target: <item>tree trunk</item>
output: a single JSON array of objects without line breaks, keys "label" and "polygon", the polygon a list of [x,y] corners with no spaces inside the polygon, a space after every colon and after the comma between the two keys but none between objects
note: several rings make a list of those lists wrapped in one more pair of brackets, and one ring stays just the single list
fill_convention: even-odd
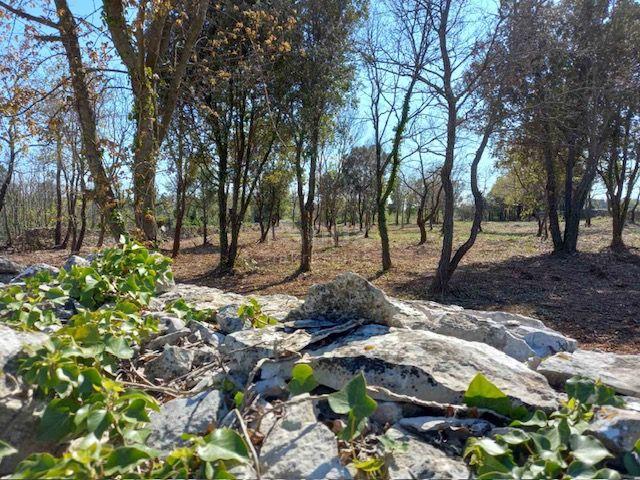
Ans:
[{"label": "tree trunk", "polygon": [[97,136],[96,119],[90,95],[77,34],[77,26],[66,0],[55,0],[56,9],[59,17],[59,29],[62,42],[68,59],[75,104],[81,128],[83,149],[95,187],[94,198],[106,219],[113,237],[117,240],[126,232],[123,216],[102,162],[102,151]]},{"label": "tree trunk", "polygon": [[61,181],[62,159],[62,140],[60,132],[56,132],[56,219],[54,235],[54,245],[58,247],[61,243],[62,237],[62,190]]}]

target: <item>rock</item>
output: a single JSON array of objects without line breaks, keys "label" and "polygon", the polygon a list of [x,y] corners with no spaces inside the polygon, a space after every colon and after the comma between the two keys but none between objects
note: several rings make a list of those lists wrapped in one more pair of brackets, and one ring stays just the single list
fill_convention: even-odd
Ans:
[{"label": "rock", "polygon": [[422,417],[405,418],[399,421],[399,425],[405,429],[418,433],[435,433],[449,430],[452,431],[462,432],[462,436],[466,438],[470,436],[484,436],[494,428],[492,424],[485,420],[473,418],[434,417],[426,416]]},{"label": "rock", "polygon": [[189,323],[189,327],[191,330],[199,339],[215,348],[220,348],[223,343],[225,339],[225,335],[222,334],[214,329],[210,326],[202,322],[196,321],[194,320]]},{"label": "rock", "polygon": [[221,331],[226,334],[232,333],[249,328],[252,326],[250,321],[241,319],[238,315],[238,308],[242,305],[236,304],[230,304],[232,305],[227,305],[219,309],[216,314],[216,321]]},{"label": "rock", "polygon": [[56,267],[45,263],[39,263],[26,267],[22,272],[12,279],[10,283],[18,283],[22,281],[27,278],[31,277],[42,271],[48,271],[53,277],[57,276],[60,270]]},{"label": "rock", "polygon": [[174,279],[172,275],[167,278],[161,277],[156,281],[155,290],[156,295],[160,295],[169,292],[175,288],[176,284]]},{"label": "rock", "polygon": [[82,306],[78,301],[74,299],[69,297],[65,303],[61,305],[60,304],[56,304],[52,306],[55,316],[63,322],[69,320],[72,316],[77,314]]},{"label": "rock", "polygon": [[582,350],[577,350],[572,353],[559,353],[542,361],[537,370],[544,375],[552,385],[560,389],[564,386],[566,380],[574,376],[582,376],[594,380],[599,380],[619,393],[625,395],[640,396],[640,355],[622,355],[613,353]]},{"label": "rock", "polygon": [[545,357],[560,351],[574,351],[577,344],[575,340],[547,327],[539,320],[521,315],[502,312],[492,312],[467,310],[457,307],[441,305],[434,302],[413,301],[405,302],[394,300],[402,313],[398,315],[404,328],[426,330],[471,341],[486,343],[521,361],[525,361],[531,357]]},{"label": "rock", "polygon": [[378,406],[374,413],[370,416],[371,420],[383,426],[388,424],[391,425],[396,423],[402,419],[404,415],[402,406],[396,402],[382,401],[378,402]]},{"label": "rock", "polygon": [[161,450],[167,453],[177,446],[182,445],[181,434],[186,433],[204,435],[222,419],[227,412],[222,392],[215,390],[210,390],[191,397],[174,399],[162,405],[160,411],[151,413],[149,428],[151,432],[147,441],[148,445]]},{"label": "rock", "polygon": [[394,315],[399,311],[391,302],[383,291],[379,289],[362,277],[352,272],[348,272],[339,275],[331,282],[313,285],[310,289],[302,305],[287,317],[287,321],[302,319],[324,319],[336,323],[341,323],[346,320],[365,319],[372,323],[395,326],[401,326],[394,320]]},{"label": "rock", "polygon": [[285,409],[283,418],[279,419],[270,431],[262,445],[259,458],[262,472],[262,478],[269,479],[337,479],[350,478],[348,470],[342,466],[339,460],[337,442],[336,438],[329,428],[317,421],[311,401],[288,405]]},{"label": "rock", "polygon": [[593,420],[589,425],[585,433],[590,434],[597,438],[613,453],[620,454],[631,451],[634,447],[635,442],[640,438],[640,412],[621,409],[609,406],[601,406],[596,412]]},{"label": "rock", "polygon": [[145,374],[150,378],[169,380],[186,375],[191,369],[196,353],[192,350],[176,346],[166,345],[160,355],[156,358],[148,362],[145,366]]},{"label": "rock", "polygon": [[85,267],[90,266],[91,262],[84,258],[80,256],[76,255],[71,255],[66,261],[63,266],[63,270],[69,271],[74,266]]},{"label": "rock", "polygon": [[25,267],[5,257],[0,257],[0,274],[17,274],[21,272]]},{"label": "rock", "polygon": [[[199,309],[209,309],[218,310],[227,305],[234,304],[239,305],[246,304],[250,298],[239,294],[225,292],[215,288],[186,284],[177,284],[175,288],[170,291],[152,299],[150,308],[154,310],[164,310],[165,305],[180,298]],[[284,319],[290,311],[301,304],[301,300],[289,295],[276,294],[261,296],[258,295],[250,297],[256,299],[261,306],[262,312],[279,320]]]},{"label": "rock", "polygon": [[267,379],[257,381],[256,383],[252,385],[251,391],[261,395],[264,397],[281,397],[288,393],[288,389],[287,382],[281,376],[274,376]]},{"label": "rock", "polygon": [[417,436],[409,433],[397,425],[387,430],[386,435],[394,441],[404,444],[406,448],[398,448],[386,454],[386,463],[390,480],[403,480],[412,478],[419,479],[465,479],[470,478],[470,473],[465,463],[460,459],[450,457],[444,452],[422,440]]},{"label": "rock", "polygon": [[160,332],[170,334],[175,332],[180,331],[186,328],[186,324],[178,317],[160,312],[155,312],[150,314],[158,319]]},{"label": "rock", "polygon": [[221,369],[217,369],[204,372],[191,382],[188,383],[188,387],[190,387],[192,392],[199,392],[205,390],[211,390],[212,388],[219,389],[223,389],[225,386],[225,380],[229,380],[229,377],[225,371]]},{"label": "rock", "polygon": [[478,372],[482,373],[516,403],[549,411],[557,407],[557,395],[543,376],[529,369],[523,364],[486,344],[471,342],[426,331],[417,331],[384,327],[380,325],[365,325],[350,334],[337,339],[334,343],[309,352],[303,360],[311,364],[317,381],[336,390],[340,389],[359,372],[363,372],[369,384],[386,388],[394,393],[442,403],[460,404],[471,380]]},{"label": "rock", "polygon": [[147,343],[145,347],[149,350],[157,350],[168,346],[177,344],[181,339],[189,335],[192,331],[187,328],[182,328],[184,329],[162,335],[154,338]]},{"label": "rock", "polygon": [[42,401],[33,398],[31,390],[25,386],[17,376],[16,372],[17,368],[16,360],[25,347],[37,348],[47,340],[47,336],[41,333],[23,332],[16,331],[0,324],[0,367],[3,373],[0,377],[0,439],[17,449],[18,453],[4,458],[0,464],[0,475],[6,475],[12,473],[19,462],[34,452],[51,451],[55,446],[38,441],[37,432],[41,415],[45,405]]}]

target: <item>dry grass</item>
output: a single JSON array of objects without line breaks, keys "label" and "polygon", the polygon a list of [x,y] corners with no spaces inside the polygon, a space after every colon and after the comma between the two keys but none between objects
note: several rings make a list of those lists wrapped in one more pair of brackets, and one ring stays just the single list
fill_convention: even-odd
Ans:
[{"label": "dry grass", "polygon": [[[247,229],[242,236],[242,248],[236,275],[219,277],[212,274],[218,262],[217,245],[200,246],[201,239],[184,240],[182,254],[175,260],[174,269],[178,281],[201,284],[241,293],[286,293],[303,297],[310,285],[329,280],[344,271],[354,271],[364,276],[389,293],[402,298],[428,299],[480,309],[510,311],[539,317],[548,325],[576,338],[586,347],[632,353],[640,353],[640,225],[628,225],[624,239],[630,248],[626,254],[614,254],[607,249],[610,236],[610,222],[606,219],[597,219],[591,228],[582,228],[578,255],[569,257],[550,256],[550,241],[542,242],[535,235],[535,222],[486,223],[477,243],[462,262],[452,281],[452,292],[443,298],[430,298],[427,291],[439,255],[440,237],[437,231],[430,232],[427,244],[417,248],[418,232],[415,226],[391,227],[391,244],[394,269],[381,275],[379,241],[375,232],[366,240],[358,230],[344,229],[340,246],[335,248],[326,234],[315,240],[312,273],[296,276],[299,254],[299,238],[294,228],[283,226],[277,233],[277,240],[257,245],[258,231]],[[12,257],[24,262],[44,261],[60,265],[64,260],[64,252],[41,251]],[[459,222],[456,226],[456,241],[461,243],[468,232],[469,223]]]}]

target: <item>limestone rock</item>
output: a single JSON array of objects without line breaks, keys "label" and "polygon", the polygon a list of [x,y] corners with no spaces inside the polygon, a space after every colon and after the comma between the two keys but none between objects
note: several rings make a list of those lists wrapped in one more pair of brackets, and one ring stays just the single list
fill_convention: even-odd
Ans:
[{"label": "limestone rock", "polygon": [[227,412],[222,392],[215,390],[210,390],[191,397],[174,399],[162,405],[160,411],[151,413],[149,428],[151,432],[148,440],[148,444],[163,451],[168,452],[177,446],[182,445],[181,435],[185,433],[196,434],[206,434],[211,427],[215,427]]},{"label": "limestone rock", "polygon": [[625,395],[640,396],[640,355],[622,355],[613,353],[582,350],[576,350],[573,354],[562,352],[542,361],[537,370],[546,377],[550,383],[558,388],[562,388],[566,380],[574,376],[583,376],[593,380],[599,379],[606,385],[614,389],[619,393]]},{"label": "limestone rock", "polygon": [[381,425],[394,424],[401,420],[403,418],[404,414],[402,406],[398,402],[382,401],[378,402],[378,406],[374,413],[370,416],[371,420]]},{"label": "limestone rock", "polygon": [[45,263],[39,263],[27,267],[19,274],[11,280],[11,283],[16,283],[24,281],[24,279],[31,277],[42,271],[47,271],[53,276],[57,276],[60,270],[56,267]]},{"label": "limestone rock", "polygon": [[251,328],[251,321],[241,319],[238,315],[238,310],[241,305],[239,304],[230,304],[219,309],[216,314],[216,321],[220,329],[223,333],[228,334],[249,328]]},{"label": "limestone rock", "polygon": [[173,275],[168,278],[160,278],[156,281],[155,290],[155,294],[160,295],[172,291],[176,285]]},{"label": "limestone rock", "polygon": [[196,354],[193,350],[166,344],[160,356],[148,362],[145,367],[145,373],[148,377],[157,379],[170,380],[187,374],[191,369]]},{"label": "limestone rock", "polygon": [[394,300],[402,313],[398,315],[404,328],[427,330],[445,335],[488,344],[521,361],[525,361],[531,357],[546,357],[560,351],[574,351],[577,344],[575,340],[547,327],[539,320],[521,315],[503,312],[494,312],[467,310],[460,307],[440,305],[434,302],[412,301],[405,302]]},{"label": "limestone rock", "polygon": [[615,453],[620,454],[631,451],[634,447],[635,442],[640,438],[640,413],[635,411],[616,408],[609,406],[602,406],[595,413],[594,419],[585,432],[586,434],[590,434],[597,438],[611,451]]},{"label": "limestone rock", "polygon": [[202,309],[206,308],[216,310],[231,304],[241,305],[247,303],[250,298],[255,298],[261,306],[263,313],[280,320],[284,319],[290,311],[300,305],[302,301],[293,296],[278,294],[261,296],[259,295],[248,297],[239,294],[227,292],[214,288],[187,284],[178,284],[172,290],[157,297],[152,300],[150,307],[155,310],[163,310],[165,305],[169,302],[182,298],[188,303],[198,308]]},{"label": "limestone rock", "polygon": [[283,418],[279,419],[270,431],[262,446],[259,458],[262,472],[262,478],[269,479],[288,479],[297,480],[301,478],[310,480],[317,479],[339,479],[350,478],[348,470],[340,464],[338,454],[337,439],[328,427],[317,421],[311,401],[286,406]]},{"label": "limestone rock", "polygon": [[365,319],[373,323],[399,326],[394,320],[394,316],[398,311],[383,291],[379,289],[362,277],[352,272],[347,272],[338,276],[331,282],[313,285],[310,289],[302,305],[288,316],[287,320],[308,319],[325,319],[335,323],[340,323],[346,320]]},{"label": "limestone rock", "polygon": [[398,426],[395,426],[386,431],[386,435],[391,439],[405,444],[407,448],[397,449],[387,454],[386,462],[390,480],[401,480],[413,478],[420,479],[465,479],[470,478],[470,473],[466,465],[461,459],[449,457],[446,453],[420,439],[418,436],[410,433]]},{"label": "limestone rock", "polygon": [[324,347],[310,351],[304,360],[312,365],[315,377],[320,383],[338,390],[362,370],[369,384],[383,387],[395,393],[443,403],[462,403],[464,393],[471,380],[478,372],[482,373],[515,402],[526,406],[548,410],[557,407],[557,395],[543,376],[529,369],[523,364],[490,346],[480,343],[466,341],[429,332],[390,328],[378,325],[366,325]]},{"label": "limestone rock", "polygon": [[189,322],[189,328],[196,338],[217,349],[221,346],[225,339],[225,335],[216,330],[209,325],[205,323],[193,320],[194,321]]},{"label": "limestone rock", "polygon": [[74,266],[84,267],[89,266],[91,262],[84,258],[80,256],[76,255],[71,255],[66,261],[63,266],[63,269],[69,271]]},{"label": "limestone rock", "polygon": [[55,446],[42,443],[37,440],[37,431],[41,414],[45,406],[42,402],[33,398],[31,390],[26,387],[16,375],[16,364],[15,360],[26,346],[36,348],[47,340],[47,336],[41,333],[19,332],[0,324],[0,367],[3,373],[0,377],[0,439],[17,449],[18,453],[4,458],[0,464],[0,476],[12,473],[18,463],[30,454],[39,451],[49,451]]},{"label": "limestone rock", "polygon": [[148,342],[144,347],[148,350],[157,350],[168,346],[177,344],[181,339],[187,337],[191,332],[191,330],[187,328],[183,328],[183,329],[171,332],[164,335],[157,336]]},{"label": "limestone rock", "polygon": [[21,272],[24,268],[23,266],[5,257],[0,257],[0,274],[17,274]]}]

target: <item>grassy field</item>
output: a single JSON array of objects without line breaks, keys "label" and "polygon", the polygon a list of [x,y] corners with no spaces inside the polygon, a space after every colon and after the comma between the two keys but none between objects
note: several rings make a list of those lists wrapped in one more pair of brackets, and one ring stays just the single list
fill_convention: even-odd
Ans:
[{"label": "grassy field", "polygon": [[[640,225],[627,225],[624,242],[630,247],[626,254],[613,254],[607,248],[610,237],[609,219],[595,219],[592,227],[581,229],[578,255],[567,257],[550,256],[551,244],[536,237],[535,222],[485,223],[476,244],[462,262],[453,279],[451,293],[443,298],[430,297],[427,290],[439,256],[440,236],[437,230],[430,232],[426,246],[416,246],[420,234],[415,226],[391,227],[393,270],[381,275],[379,241],[375,230],[367,240],[356,230],[344,229],[338,248],[326,234],[315,240],[312,272],[295,276],[299,253],[299,237],[294,228],[284,226],[278,230],[276,239],[258,245],[258,233],[254,228],[243,231],[241,252],[236,275],[219,278],[211,274],[218,262],[217,244],[202,247],[198,238],[184,240],[182,254],[175,260],[174,269],[178,281],[201,284],[241,293],[286,293],[303,297],[310,285],[329,280],[344,271],[356,271],[392,295],[404,298],[427,299],[479,309],[510,311],[538,317],[548,325],[576,338],[586,347],[632,353],[640,353]],[[14,255],[18,261],[47,261],[60,264],[64,258],[62,252],[33,252],[28,255]],[[459,221],[456,225],[456,242],[461,243],[471,224]]]}]

